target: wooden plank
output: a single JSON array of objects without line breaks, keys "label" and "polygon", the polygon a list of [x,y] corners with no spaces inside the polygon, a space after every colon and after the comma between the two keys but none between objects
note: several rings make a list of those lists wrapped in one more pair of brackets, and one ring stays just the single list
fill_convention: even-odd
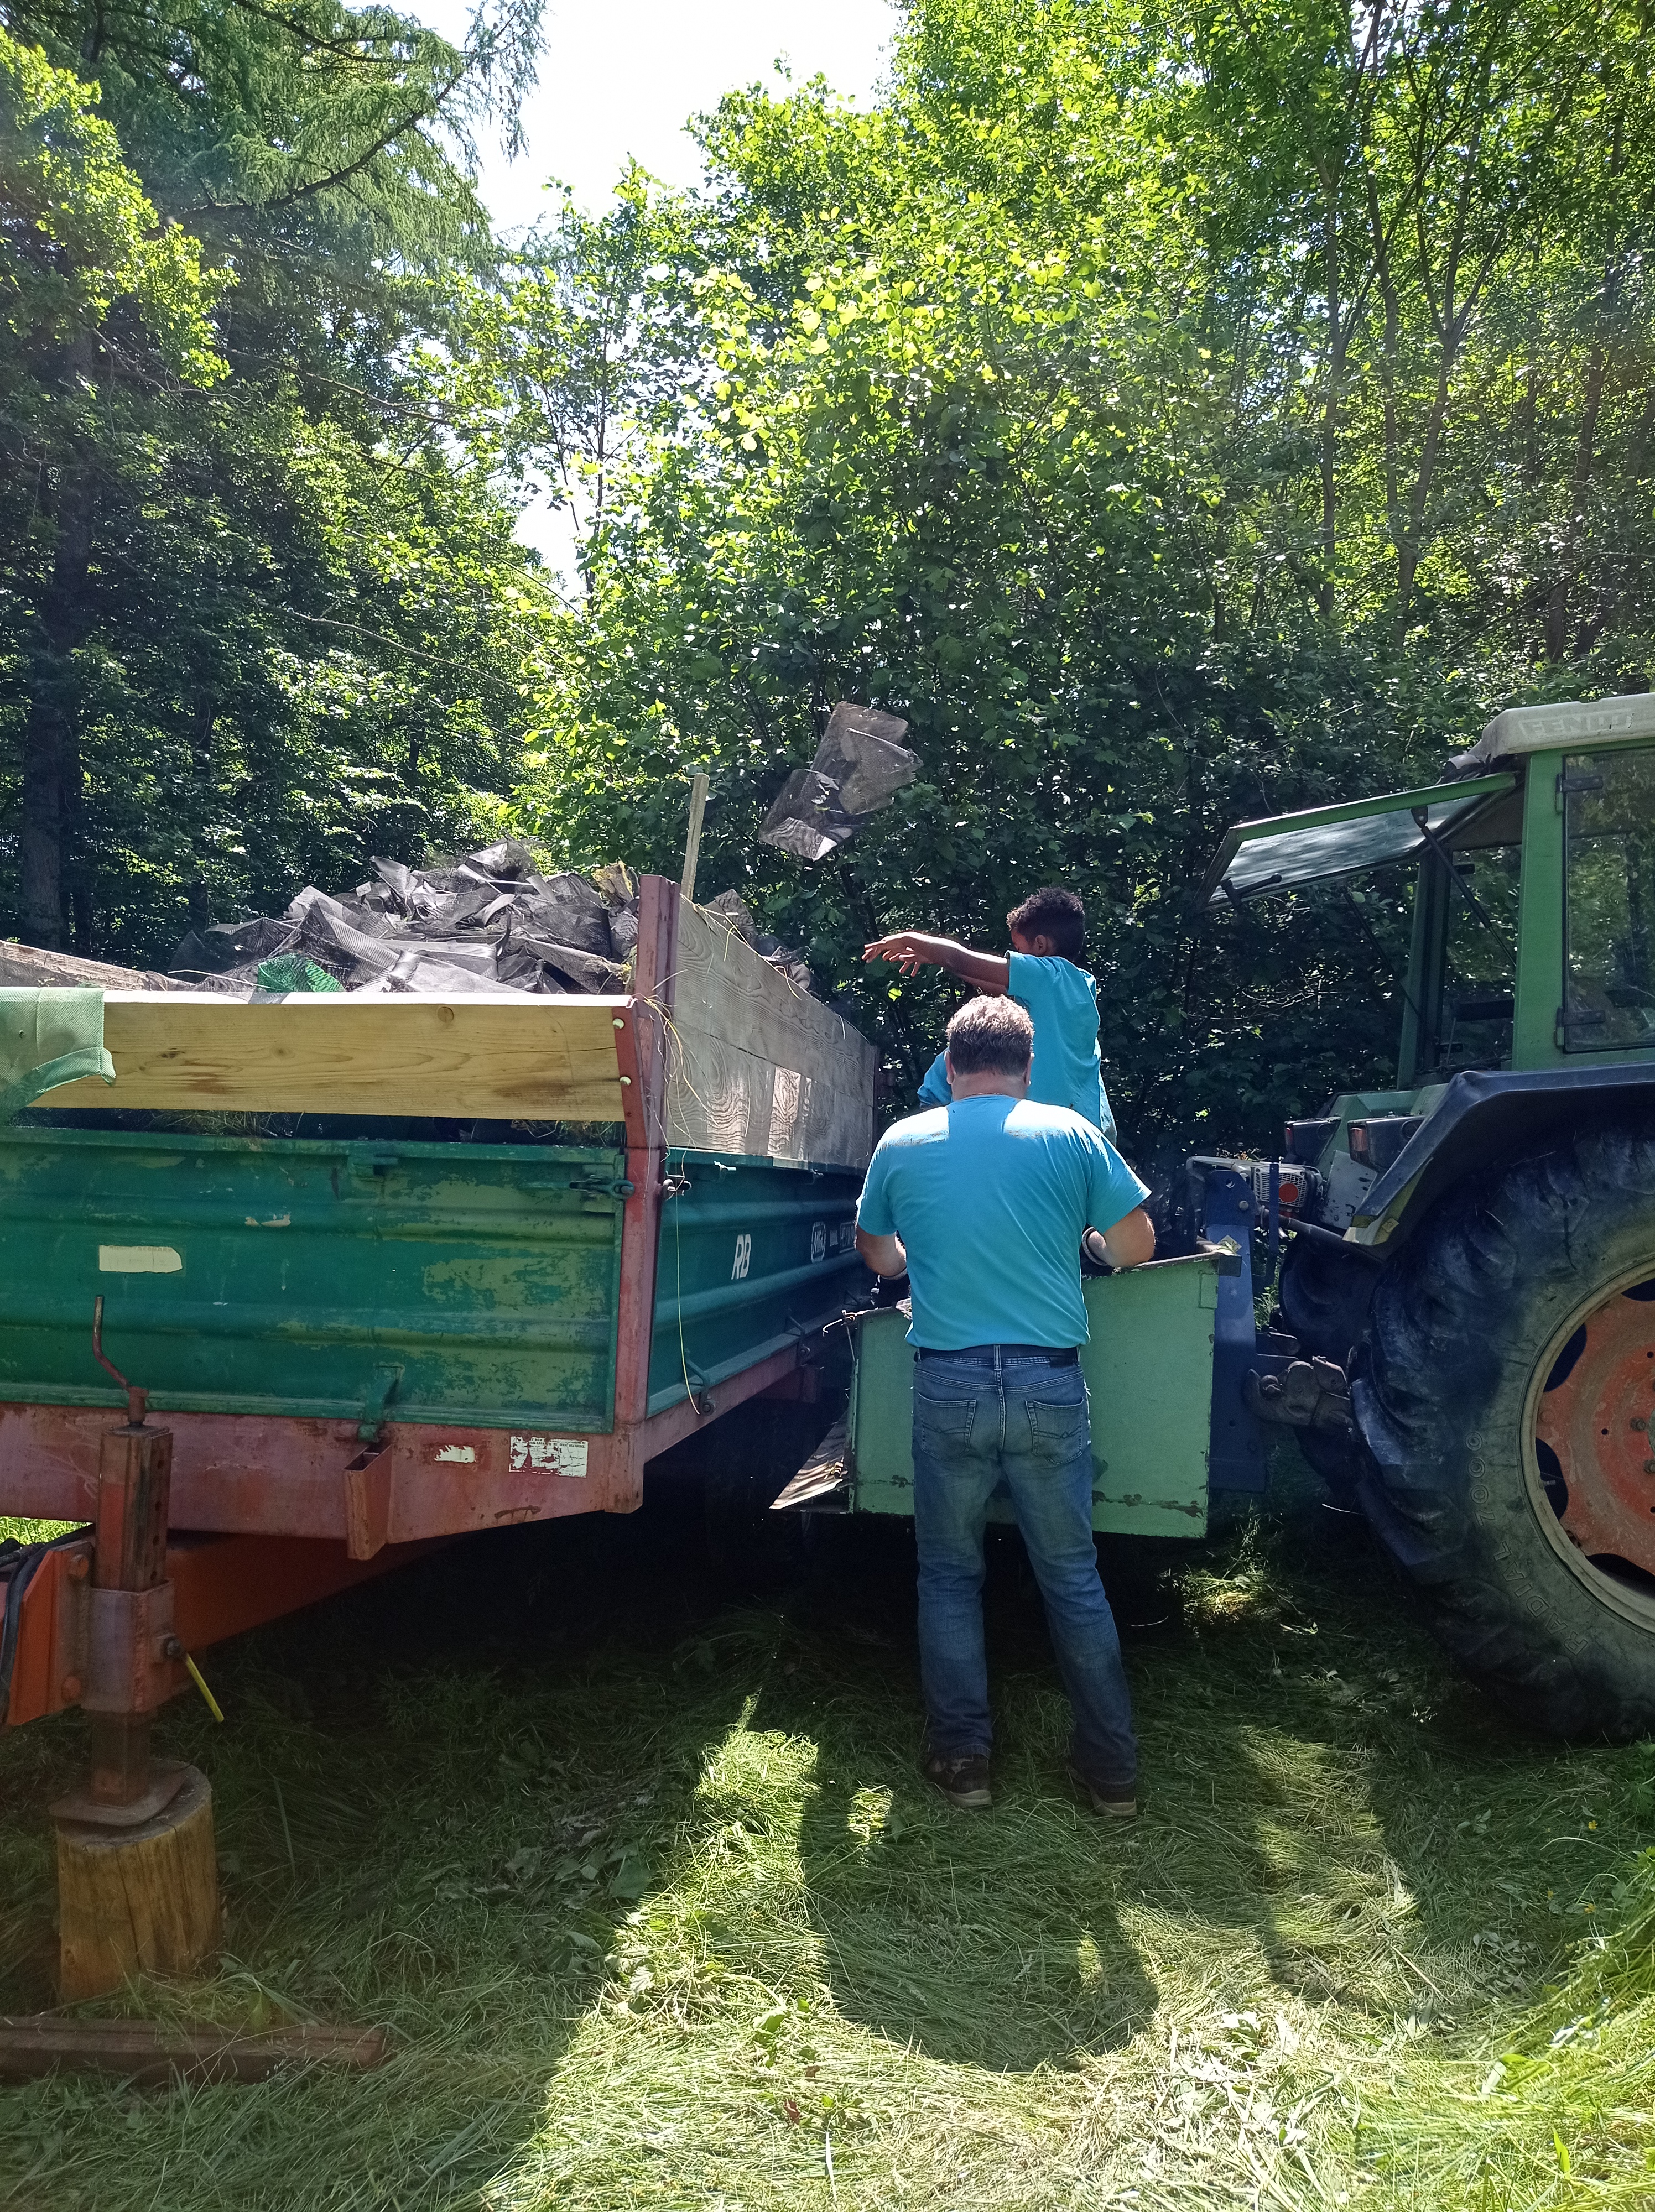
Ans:
[{"label": "wooden plank", "polygon": [[851,1050],[873,1048],[837,1015],[766,962],[721,918],[686,902],[679,908],[673,976],[673,1015],[779,1064],[794,1064],[794,1056],[813,1042],[818,1048],[848,1041]]},{"label": "wooden plank", "polygon": [[867,1066],[831,1042],[826,1051],[807,1041],[794,1047],[794,1062],[781,1064],[681,1021],[675,1027],[668,1098],[668,1124],[672,1143],[697,1149],[861,1170],[870,1155],[873,1103],[872,1047]]},{"label": "wooden plank", "polygon": [[359,2070],[380,2066],[386,2056],[386,2039],[381,2030],[307,2023],[262,2030],[237,2029],[208,2022],[170,2026],[147,2021],[73,2020],[47,2014],[0,2018],[0,2080],[35,2079],[57,2070],[113,2072],[143,2086],[165,2086],[173,2075],[194,2081],[259,2081],[284,2066],[324,2063]]},{"label": "wooden plank", "polygon": [[6,940],[0,940],[0,988],[98,988],[106,989],[137,989],[175,992],[190,988],[156,972],[136,970]]},{"label": "wooden plank", "polygon": [[685,860],[680,884],[681,895],[687,901],[693,900],[705,805],[709,788],[709,777],[705,772],[697,771],[692,778],[691,807]]},{"label": "wooden plank", "polygon": [[167,1111],[313,1112],[607,1121],[624,1118],[614,1023],[631,1017],[630,999],[420,994],[362,1000],[346,994],[313,994],[256,1002],[210,994],[114,991],[105,994],[105,1042],[117,1068],[113,1086],[92,1078],[58,1087],[41,1102],[51,1107],[123,1107]]},{"label": "wooden plank", "polygon": [[674,968],[666,1109],[670,1145],[861,1170],[872,1152],[875,1048],[828,1007],[790,983],[717,918],[686,902],[679,908]]}]

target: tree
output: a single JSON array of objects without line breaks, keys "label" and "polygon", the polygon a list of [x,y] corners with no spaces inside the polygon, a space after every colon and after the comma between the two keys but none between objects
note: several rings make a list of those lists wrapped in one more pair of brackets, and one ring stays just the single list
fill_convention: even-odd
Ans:
[{"label": "tree", "polygon": [[8,20],[75,76],[95,76],[105,118],[143,188],[156,240],[191,239],[225,376],[209,387],[168,364],[155,342],[139,361],[106,315],[31,362],[40,405],[10,420],[0,455],[0,496],[11,519],[6,576],[10,642],[28,704],[17,829],[21,927],[34,940],[162,956],[189,909],[269,895],[284,870],[358,865],[368,823],[413,842],[457,832],[509,781],[513,726],[540,635],[531,561],[510,543],[510,514],[463,442],[466,423],[441,351],[456,281],[492,270],[493,242],[463,169],[471,128],[494,115],[507,124],[532,58],[536,0],[516,0],[459,50],[390,10],[311,0],[277,11],[254,4],[33,7],[18,0]]},{"label": "tree", "polygon": [[28,706],[23,742],[22,910],[46,943],[57,939],[64,839],[80,784],[74,662],[94,619],[88,585],[94,535],[94,457],[102,428],[99,387],[111,381],[152,392],[173,382],[207,390],[227,373],[208,315],[228,276],[203,277],[198,245],[172,225],[163,228],[120,152],[113,128],[95,112],[96,92],[0,31],[0,242],[7,301],[4,417],[23,469],[31,511],[23,528],[46,546],[26,657]]},{"label": "tree", "polygon": [[[1625,683],[1646,648],[1627,577],[1649,518],[1632,427],[1647,400],[1646,312],[1628,254],[1647,150],[1648,34],[1611,5],[1586,20],[1477,0],[1359,16],[1299,0],[1263,21],[1239,9],[924,0],[897,43],[890,100],[867,116],[837,109],[823,88],[733,95],[703,125],[707,186],[627,210],[631,325],[646,336],[628,440],[528,755],[524,816],[575,860],[624,854],[676,873],[687,770],[714,764],[703,882],[739,888],[850,996],[910,1081],[934,1047],[944,986],[901,988],[860,967],[860,939],[897,917],[994,933],[1014,895],[1056,876],[1086,894],[1113,1079],[1141,1141],[1269,1139],[1281,1114],[1337,1081],[1383,1079],[1394,1046],[1407,906],[1395,892],[1312,894],[1214,921],[1195,906],[1208,860],[1227,821],[1430,776],[1491,708],[1539,690]],[[907,716],[924,775],[840,857],[810,871],[754,843],[761,813],[843,695]],[[1539,393],[1566,389],[1616,252],[1620,449],[1591,434],[1600,521],[1569,540],[1570,601],[1609,608],[1574,667],[1548,673],[1542,634],[1573,453],[1538,434],[1525,489],[1518,331]],[[670,390],[649,386],[648,332],[672,330]],[[587,266],[612,266],[622,241],[598,227],[578,246]],[[1620,166],[1606,181],[1604,117],[1625,111]]]}]

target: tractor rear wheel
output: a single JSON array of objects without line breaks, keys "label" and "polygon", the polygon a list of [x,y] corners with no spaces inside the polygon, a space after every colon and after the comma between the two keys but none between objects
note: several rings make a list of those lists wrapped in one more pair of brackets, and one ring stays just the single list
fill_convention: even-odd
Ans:
[{"label": "tractor rear wheel", "polygon": [[1448,1200],[1380,1277],[1352,1396],[1365,1459],[1359,1486],[1363,1509],[1393,1557],[1426,1594],[1439,1637],[1473,1676],[1530,1723],[1562,1735],[1627,1737],[1655,1732],[1655,1121],[1595,1128],[1495,1170]]}]

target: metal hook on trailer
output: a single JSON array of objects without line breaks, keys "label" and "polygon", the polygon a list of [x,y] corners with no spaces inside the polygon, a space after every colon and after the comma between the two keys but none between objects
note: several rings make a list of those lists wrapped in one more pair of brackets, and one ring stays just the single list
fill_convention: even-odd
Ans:
[{"label": "metal hook on trailer", "polygon": [[134,1428],[144,1427],[147,1410],[147,1389],[132,1384],[106,1355],[102,1348],[102,1330],[105,1300],[101,1293],[94,1300],[92,1341],[94,1354],[100,1364],[127,1394],[130,1425]]}]

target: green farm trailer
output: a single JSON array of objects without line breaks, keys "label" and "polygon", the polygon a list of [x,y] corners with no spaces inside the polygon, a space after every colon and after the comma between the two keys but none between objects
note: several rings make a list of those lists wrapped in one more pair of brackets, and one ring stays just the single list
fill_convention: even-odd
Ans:
[{"label": "green farm trailer", "polygon": [[[58,1542],[0,1550],[0,1711],[9,1726],[79,1705],[91,1722],[88,1781],[58,1808],[61,1836],[140,1831],[189,1794],[149,1756],[150,1719],[204,1647],[464,1534],[516,1522],[638,1505],[645,1463],[755,1395],[814,1396],[824,1329],[860,1291],[853,1211],[873,1129],[873,1048],[668,882],[643,878],[632,989],[616,997],[228,995],[152,988],[0,993],[13,1060],[53,1085],[0,1136],[0,1514],[76,1523]],[[102,1954],[76,1966],[64,1937],[67,1991],[125,1970]],[[125,1962],[161,1963],[131,1934]]]},{"label": "green farm trailer", "polygon": [[[1574,1736],[1655,1732],[1655,695],[1506,710],[1434,785],[1236,826],[1216,853],[1204,895],[1217,928],[1240,906],[1389,868],[1414,871],[1412,932],[1394,1085],[1342,1092],[1288,1126],[1277,1158],[1199,1157],[1161,1200],[1162,1246],[1197,1255],[1089,1284],[1097,1528],[1123,1533],[1201,1534],[1211,1492],[1264,1487],[1270,1437],[1289,1428],[1343,1502],[1360,1508],[1465,1668],[1530,1723]],[[910,1368],[898,1313],[875,1311],[857,1324],[855,1389],[849,1419],[783,1495],[806,1509],[908,1512]],[[1256,1326],[1254,1295],[1280,1259],[1279,1303],[1267,1328]]]}]

